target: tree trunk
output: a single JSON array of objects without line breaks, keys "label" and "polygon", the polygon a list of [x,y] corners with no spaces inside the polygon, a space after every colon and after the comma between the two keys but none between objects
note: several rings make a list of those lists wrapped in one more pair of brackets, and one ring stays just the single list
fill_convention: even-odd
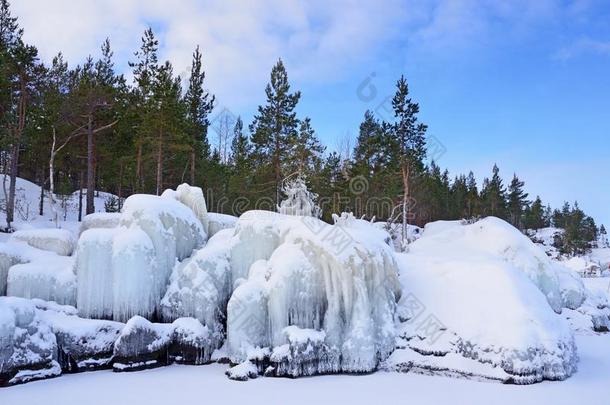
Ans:
[{"label": "tree trunk", "polygon": [[408,241],[407,235],[408,229],[408,218],[409,212],[408,208],[409,188],[409,178],[410,172],[408,164],[403,163],[402,168],[402,177],[404,193],[403,192],[402,215],[402,242],[403,248],[407,245]]},{"label": "tree trunk", "polygon": [[83,174],[82,169],[79,173],[79,193],[78,218],[78,222],[82,222],[82,216],[83,196]]},{"label": "tree trunk", "polygon": [[190,174],[190,180],[191,184],[189,185],[194,186],[195,184],[195,162],[196,158],[195,147],[193,146],[191,151],[191,155]]},{"label": "tree trunk", "polygon": [[43,216],[44,214],[44,186],[46,182],[45,180],[44,171],[45,171],[43,166],[43,168],[41,171],[40,195],[39,208],[39,216]]},{"label": "tree trunk", "polygon": [[19,148],[19,141],[15,139],[15,143],[12,148],[11,154],[10,175],[9,190],[8,203],[6,209],[6,216],[7,228],[11,230],[11,225],[14,220],[15,197],[16,189],[16,182],[18,166]]},{"label": "tree trunk", "polygon": [[163,149],[163,134],[162,130],[159,131],[158,144],[157,158],[156,187],[156,195],[160,195],[161,192],[162,182]]},{"label": "tree trunk", "polygon": [[142,191],[141,188],[142,183],[143,185],[142,174],[142,144],[141,140],[138,144],[136,162],[136,191]]},{"label": "tree trunk", "polygon": [[93,118],[91,113],[88,118],[87,133],[87,183],[86,206],[86,214],[90,214],[94,212],[95,209],[94,204],[95,178],[94,167],[94,148],[93,139],[94,135],[93,130]]},{"label": "tree trunk", "polygon": [[119,175],[118,192],[118,209],[120,213],[122,206],[122,185],[123,175],[124,165],[122,160],[120,163]]}]

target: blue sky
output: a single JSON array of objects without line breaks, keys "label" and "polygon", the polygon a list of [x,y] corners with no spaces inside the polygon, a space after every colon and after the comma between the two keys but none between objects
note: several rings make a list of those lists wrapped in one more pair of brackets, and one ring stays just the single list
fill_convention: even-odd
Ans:
[{"label": "blue sky", "polygon": [[172,60],[178,73],[186,72],[194,45],[200,44],[204,53],[209,89],[218,96],[219,104],[249,122],[258,104],[264,101],[264,89],[272,65],[282,56],[294,87],[303,93],[298,111],[301,116],[310,116],[321,140],[332,150],[354,137],[366,108],[375,109],[393,92],[394,81],[403,73],[407,78],[413,96],[421,105],[421,119],[429,125],[429,132],[447,149],[438,162],[453,174],[473,170],[479,179],[489,174],[494,163],[498,164],[507,182],[515,171],[526,183],[527,190],[555,206],[575,200],[599,222],[610,224],[610,24],[610,3],[602,0],[512,0],[458,0],[366,2],[345,0],[330,3],[269,0],[256,2],[183,0],[172,4],[159,0],[53,1],[13,0],[13,8],[26,31],[26,38],[38,46],[45,61],[61,49],[74,65],[91,53],[95,54],[103,38],[109,35],[120,69],[125,69],[146,26],[154,26],[162,45],[160,57]]}]

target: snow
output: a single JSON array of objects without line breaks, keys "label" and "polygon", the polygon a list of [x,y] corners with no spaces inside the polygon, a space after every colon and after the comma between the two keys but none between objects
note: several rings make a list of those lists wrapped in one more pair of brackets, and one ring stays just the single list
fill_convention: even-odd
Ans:
[{"label": "snow", "polygon": [[22,241],[35,248],[47,251],[50,251],[62,256],[70,256],[75,248],[75,240],[71,232],[63,229],[31,229],[29,230],[23,230],[14,232],[10,237],[10,241]]},{"label": "snow", "polygon": [[208,230],[208,220],[207,209],[205,200],[202,189],[200,187],[192,186],[185,183],[179,185],[175,191],[170,189],[164,191],[161,197],[171,198],[175,199],[191,209],[191,210],[200,221],[207,234]]}]

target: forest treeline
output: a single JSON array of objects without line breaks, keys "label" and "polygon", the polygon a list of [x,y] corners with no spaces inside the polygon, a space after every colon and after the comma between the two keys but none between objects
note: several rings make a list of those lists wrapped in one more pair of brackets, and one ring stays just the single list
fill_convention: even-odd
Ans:
[{"label": "forest treeline", "polygon": [[[96,57],[90,56],[81,64],[71,68],[60,52],[48,65],[39,60],[37,48],[24,42],[22,28],[12,14],[8,0],[0,0],[0,159],[8,230],[14,220],[15,180],[17,176],[30,180],[55,193],[68,194],[80,189],[85,191],[84,212],[94,211],[94,189],[110,192],[119,197],[118,204],[132,193],[158,193],[186,181],[204,189],[210,210],[235,215],[249,209],[276,209],[285,180],[299,175],[318,196],[325,220],[334,212],[352,211],[358,216],[421,225],[434,220],[468,219],[492,215],[505,219],[520,229],[537,229],[552,225],[566,229],[564,245],[567,252],[590,247],[600,231],[593,220],[575,204],[553,210],[538,197],[531,200],[524,190],[524,182],[515,175],[505,184],[496,165],[480,185],[472,172],[452,177],[428,156],[427,126],[418,119],[419,105],[409,97],[408,85],[403,76],[399,79],[391,102],[392,120],[380,119],[374,112],[365,111],[354,146],[347,145],[336,151],[327,150],[319,140],[311,118],[298,116],[296,110],[302,93],[291,88],[285,66],[280,59],[272,68],[269,82],[264,90],[265,102],[259,106],[252,122],[246,125],[240,117],[226,110],[219,111],[214,96],[206,88],[206,77],[201,49],[195,48],[188,77],[177,76],[171,63],[158,58],[159,43],[151,29],[144,31],[139,48],[129,62],[133,78],[131,82],[116,71],[110,42],[105,40]],[[41,192],[40,211],[47,195]]]}]

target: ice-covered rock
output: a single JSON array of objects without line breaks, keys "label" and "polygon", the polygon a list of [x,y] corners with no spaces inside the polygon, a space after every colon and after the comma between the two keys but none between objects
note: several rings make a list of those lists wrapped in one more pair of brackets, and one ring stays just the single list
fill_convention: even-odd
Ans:
[{"label": "ice-covered rock", "polygon": [[[268,355],[275,353],[276,362],[283,365],[269,374],[297,376],[300,369],[303,373],[350,372],[370,372],[394,350],[394,314],[396,302],[400,295],[396,265],[389,242],[389,235],[365,221],[361,221],[348,216],[336,217],[336,225],[329,225],[313,217],[298,217],[259,211],[251,211],[242,215],[236,226],[231,259],[235,290],[228,303],[228,351],[232,363],[239,364],[249,361],[259,366],[272,365]],[[279,356],[284,348],[289,348],[296,354],[306,349],[307,343],[290,341],[285,328],[291,327],[323,333],[324,343],[317,342],[315,351],[320,357],[305,354],[290,367]]]},{"label": "ice-covered rock", "polygon": [[75,241],[74,237],[70,231],[62,229],[48,228],[43,229],[31,229],[18,231],[12,234],[10,240],[13,241],[22,241],[35,248],[42,250],[53,252],[62,256],[69,256],[72,254],[75,247]]},{"label": "ice-covered rock", "polygon": [[578,274],[558,264],[554,268],[554,269],[559,281],[560,290],[562,301],[562,307],[574,310],[578,308],[585,302],[586,295],[585,287],[581,278]]},{"label": "ice-covered rock", "polygon": [[169,364],[169,348],[172,342],[173,332],[173,328],[171,324],[158,324],[152,323],[140,316],[135,316],[128,321],[122,331],[114,346],[114,361],[113,370],[117,372],[128,371],[133,371],[162,366]]},{"label": "ice-covered rock", "polygon": [[121,214],[117,212],[113,213],[99,212],[101,213],[93,213],[85,216],[81,224],[79,233],[81,234],[87,230],[91,229],[108,228],[114,228],[118,226],[121,218]]},{"label": "ice-covered rock", "polygon": [[53,301],[63,305],[76,305],[76,277],[74,273],[74,258],[49,254],[27,263],[13,265],[9,270],[7,280],[7,295],[12,296],[26,298],[37,298],[48,301]]},{"label": "ice-covered rock", "polygon": [[53,377],[61,374],[61,369],[57,359],[57,345],[55,336],[49,324],[41,318],[39,312],[31,301],[13,297],[0,297],[0,386],[14,385],[34,380]]},{"label": "ice-covered rock", "polygon": [[200,365],[209,363],[214,352],[218,347],[218,337],[214,336],[207,326],[202,325],[197,319],[191,318],[180,318],[171,323],[174,330],[172,343],[169,350],[171,358],[177,362],[183,364],[189,364]]},{"label": "ice-covered rock", "polygon": [[[469,225],[439,223],[427,228],[421,239],[411,245],[408,253],[399,255],[400,275],[404,291],[398,309],[400,320],[398,347],[386,362],[387,367],[394,370],[490,379],[509,383],[528,384],[546,380],[559,380],[567,378],[575,372],[578,358],[572,331],[567,323],[549,305],[548,289],[541,289],[538,276],[531,274],[536,268],[528,265],[546,264],[537,255],[537,251],[521,244],[520,238],[507,236],[504,224],[493,220]],[[550,265],[540,270],[554,274],[555,269]],[[565,288],[568,296],[575,291]],[[557,290],[564,284],[557,280]],[[564,304],[559,296],[559,309]]]}]

